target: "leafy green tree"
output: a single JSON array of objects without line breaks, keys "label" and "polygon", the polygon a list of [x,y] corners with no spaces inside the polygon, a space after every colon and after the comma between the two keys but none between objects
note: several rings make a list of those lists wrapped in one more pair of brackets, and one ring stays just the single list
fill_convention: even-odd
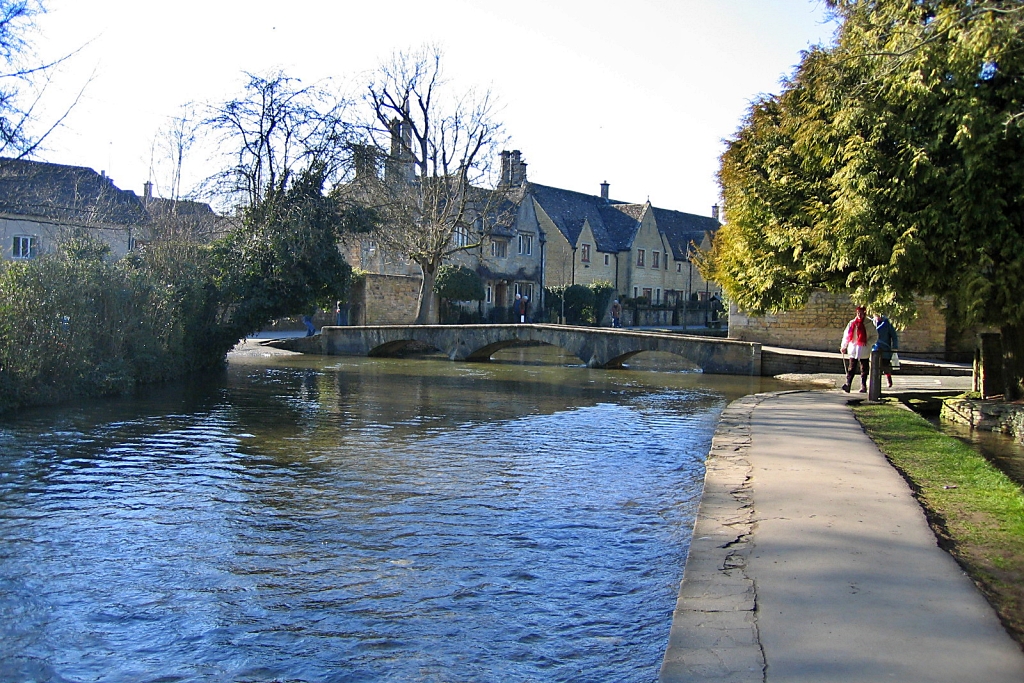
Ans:
[{"label": "leafy green tree", "polygon": [[224,353],[241,338],[258,330],[272,319],[332,306],[334,301],[346,299],[351,271],[337,245],[343,233],[367,229],[370,215],[360,210],[348,210],[322,191],[326,173],[320,166],[301,173],[286,190],[268,190],[263,200],[246,211],[241,226],[213,247],[213,260],[219,307],[217,324]]},{"label": "leafy green tree", "polygon": [[1024,9],[1017,2],[949,0],[837,0],[830,3],[841,23],[834,45],[812,49],[779,95],[757,101],[723,156],[720,174],[727,222],[699,263],[703,275],[721,283],[728,297],[749,311],[775,311],[803,305],[813,288],[851,292],[856,299],[904,324],[913,318],[915,294],[938,295],[965,323],[998,326],[1003,332],[1008,397],[1021,395],[1024,358],[1024,233]]}]

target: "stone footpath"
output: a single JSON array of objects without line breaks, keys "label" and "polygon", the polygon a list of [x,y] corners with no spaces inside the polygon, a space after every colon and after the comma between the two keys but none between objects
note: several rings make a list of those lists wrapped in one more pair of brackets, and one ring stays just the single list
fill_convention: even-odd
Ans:
[{"label": "stone footpath", "polygon": [[953,559],[940,548],[907,484],[885,459],[854,419],[843,392],[799,392],[753,395],[734,401],[724,412],[709,455],[704,491],[660,677],[662,683],[708,681],[753,682],[950,682],[1019,683],[1024,680],[1024,654],[999,623],[995,613]]}]

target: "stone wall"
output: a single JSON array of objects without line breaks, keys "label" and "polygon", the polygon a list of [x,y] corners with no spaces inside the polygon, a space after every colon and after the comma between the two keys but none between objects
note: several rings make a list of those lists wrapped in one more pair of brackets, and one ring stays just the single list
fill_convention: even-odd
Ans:
[{"label": "stone wall", "polygon": [[[856,305],[847,294],[836,295],[820,291],[812,294],[805,308],[773,315],[752,316],[737,310],[734,304],[731,308],[729,319],[729,337],[737,340],[757,342],[770,346],[820,351],[838,351],[845,325],[853,318]],[[901,355],[911,355],[925,357],[944,357],[946,346],[946,326],[943,312],[936,307],[931,296],[918,299],[918,317],[907,329],[899,331]],[[868,324],[869,340],[874,338],[872,326]]]},{"label": "stone wall", "polygon": [[349,321],[351,325],[406,325],[414,323],[418,304],[421,278],[392,275],[366,274],[353,286]]}]

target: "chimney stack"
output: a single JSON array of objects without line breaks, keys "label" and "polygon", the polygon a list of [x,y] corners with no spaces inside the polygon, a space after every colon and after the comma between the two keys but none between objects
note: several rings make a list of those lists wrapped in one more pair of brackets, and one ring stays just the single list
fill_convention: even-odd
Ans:
[{"label": "chimney stack", "polygon": [[504,187],[509,187],[511,182],[511,168],[510,159],[511,153],[506,150],[500,151],[500,162],[501,166],[499,186]]},{"label": "chimney stack", "polygon": [[152,190],[153,184],[149,181],[145,181],[144,186],[143,198],[147,203],[152,197]]},{"label": "chimney stack", "polygon": [[712,210],[711,217],[714,219],[718,220],[719,218],[719,207],[717,204],[712,206]]},{"label": "chimney stack", "polygon": [[609,184],[606,180],[600,184],[601,190],[601,198],[607,202],[609,201]]}]

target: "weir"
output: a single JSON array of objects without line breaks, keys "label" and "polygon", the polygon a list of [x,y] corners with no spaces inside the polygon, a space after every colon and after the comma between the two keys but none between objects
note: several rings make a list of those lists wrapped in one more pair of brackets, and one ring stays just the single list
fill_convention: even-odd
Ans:
[{"label": "weir", "polygon": [[665,352],[675,354],[697,365],[704,373],[757,376],[761,375],[761,345],[757,343],[663,332],[541,324],[513,324],[499,325],[472,325],[346,326],[324,326],[319,334],[304,338],[276,340],[267,345],[290,350],[327,355],[386,356],[399,354],[403,348],[415,342],[436,348],[454,361],[487,361],[496,351],[525,342],[538,342],[557,346],[571,352],[591,368],[619,368],[631,357],[646,351]]}]

